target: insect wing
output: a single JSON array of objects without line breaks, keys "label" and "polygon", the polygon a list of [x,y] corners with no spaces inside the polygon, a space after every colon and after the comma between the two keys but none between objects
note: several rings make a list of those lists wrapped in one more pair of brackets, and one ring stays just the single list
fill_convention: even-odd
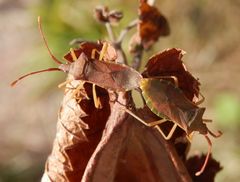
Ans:
[{"label": "insect wing", "polygon": [[125,91],[133,89],[139,87],[139,83],[142,78],[141,74],[136,71],[130,67],[121,64],[106,62],[94,60],[95,61],[89,61],[88,67],[86,68],[85,75],[85,80],[94,83],[99,86],[104,88],[113,90],[118,91]]}]

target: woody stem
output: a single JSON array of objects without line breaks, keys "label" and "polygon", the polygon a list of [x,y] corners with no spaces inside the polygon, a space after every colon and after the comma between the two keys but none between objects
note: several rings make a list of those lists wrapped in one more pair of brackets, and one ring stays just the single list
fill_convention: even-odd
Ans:
[{"label": "woody stem", "polygon": [[128,24],[130,25],[126,25],[128,26],[124,28],[121,32],[118,38],[117,43],[121,44],[126,35],[130,30],[136,26],[137,26],[137,24],[139,20],[137,19],[133,20],[133,21]]},{"label": "woody stem", "polygon": [[111,24],[107,22],[108,23],[105,23],[106,28],[111,42],[115,42],[115,36],[113,31],[112,28]]},{"label": "woody stem", "polygon": [[143,54],[143,50],[144,50],[142,46],[139,46],[135,52],[133,53],[134,55],[133,54],[132,66],[135,70],[139,70],[140,68]]}]

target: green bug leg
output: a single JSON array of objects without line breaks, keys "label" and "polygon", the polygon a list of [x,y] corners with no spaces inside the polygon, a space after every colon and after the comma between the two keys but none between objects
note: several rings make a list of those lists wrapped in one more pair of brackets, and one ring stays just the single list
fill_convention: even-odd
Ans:
[{"label": "green bug leg", "polygon": [[223,133],[221,131],[217,131],[217,133],[216,134],[211,131],[208,129],[208,133],[215,138],[216,138],[220,137]]},{"label": "green bug leg", "polygon": [[148,123],[147,122],[147,126],[151,127],[164,123],[165,122],[169,120],[167,120],[163,118],[163,119],[152,122]]},{"label": "green bug leg", "polygon": [[155,76],[157,77],[152,77],[149,79],[153,78],[166,79],[172,79],[174,82],[174,84],[177,88],[179,86],[178,79],[176,76]]},{"label": "green bug leg", "polygon": [[205,101],[205,97],[199,92],[199,95],[202,97],[196,102],[195,103],[196,105],[200,105],[201,104]]},{"label": "green bug leg", "polygon": [[167,121],[169,120],[163,119],[149,123],[146,122],[136,115],[131,111],[129,109],[125,108],[124,110],[132,116],[138,120],[143,124],[148,127],[153,127],[157,129],[161,134],[164,138],[164,139],[169,140],[172,136],[174,132],[177,127],[177,124],[174,124],[172,128],[168,134],[167,137],[158,125]]},{"label": "green bug leg", "polygon": [[202,121],[206,123],[209,123],[213,121],[210,119],[203,119]]},{"label": "green bug leg", "polygon": [[125,108],[123,109],[132,116],[143,124],[148,127],[152,127],[156,125],[160,124],[167,121],[167,120],[164,119],[149,123],[146,122],[131,111],[129,109]]},{"label": "green bug leg", "polygon": [[135,114],[133,112],[126,108],[123,108],[124,110],[125,111],[139,121],[146,126],[151,127],[148,125],[150,124],[146,122]]},{"label": "green bug leg", "polygon": [[209,159],[212,149],[212,144],[210,138],[206,135],[204,135],[208,143],[208,150],[204,163],[199,171],[194,174],[197,176],[201,175],[204,171]]},{"label": "green bug leg", "polygon": [[159,126],[157,125],[153,128],[155,128],[159,131],[164,138],[165,140],[169,140],[172,136],[177,127],[177,124],[174,124],[167,136],[165,134]]}]

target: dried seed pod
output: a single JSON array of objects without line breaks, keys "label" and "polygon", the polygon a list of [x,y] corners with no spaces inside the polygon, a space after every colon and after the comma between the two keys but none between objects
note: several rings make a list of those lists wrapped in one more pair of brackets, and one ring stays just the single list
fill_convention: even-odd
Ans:
[{"label": "dried seed pod", "polygon": [[109,11],[108,7],[104,6],[99,6],[95,8],[95,16],[98,21],[102,23],[106,23],[115,24],[117,23],[122,19],[123,15],[121,11],[113,10]]}]

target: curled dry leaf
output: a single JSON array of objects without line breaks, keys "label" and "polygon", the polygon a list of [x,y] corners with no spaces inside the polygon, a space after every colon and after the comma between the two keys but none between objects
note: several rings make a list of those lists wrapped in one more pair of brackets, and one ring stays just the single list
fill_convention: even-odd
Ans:
[{"label": "curled dry leaf", "polygon": [[194,78],[191,74],[186,68],[183,62],[182,63],[182,58],[184,54],[183,50],[179,49],[171,48],[173,49],[168,49],[153,56],[149,59],[147,65],[146,63],[145,69],[142,75],[148,78],[148,77],[167,76],[174,76],[178,79],[178,83],[179,87],[184,93],[187,98],[192,101],[194,97],[198,97],[199,95],[199,86],[200,84],[198,80]]},{"label": "curled dry leaf", "polygon": [[221,167],[219,162],[218,162],[210,156],[208,163],[205,170],[200,176],[196,176],[195,173],[196,170],[201,167],[202,163],[203,163],[206,156],[204,155],[195,155],[187,160],[186,164],[187,170],[188,168],[189,173],[191,176],[193,181],[196,182],[214,182],[214,179],[217,173],[222,170],[222,167]]},{"label": "curled dry leaf", "polygon": [[115,24],[117,23],[122,19],[123,15],[121,11],[113,10],[109,11],[108,7],[104,6],[100,6],[95,8],[95,16],[98,21],[102,23],[106,23]]},{"label": "curled dry leaf", "polygon": [[130,52],[136,52],[138,45],[142,45],[144,49],[148,49],[156,42],[157,42],[160,36],[166,36],[170,34],[170,30],[169,25],[167,20],[160,12],[156,7],[150,5],[144,0],[140,0],[139,11],[139,18],[138,31],[132,38],[130,42]]},{"label": "curled dry leaf", "polygon": [[[58,116],[57,131],[53,146],[52,152],[48,158],[42,182],[51,181],[57,181],[62,182],[69,181],[73,182],[78,181],[81,179],[88,161],[101,138],[102,132],[105,126],[105,124],[110,114],[110,106],[108,93],[104,89],[96,88],[97,94],[101,101],[102,109],[98,109],[94,107],[91,84],[78,81],[74,81],[67,85],[63,101]],[[78,87],[78,93],[82,93],[79,95],[75,95],[76,87]]]},{"label": "curled dry leaf", "polygon": [[[107,62],[115,62],[115,61],[117,58],[117,54],[115,48],[109,42],[105,41],[99,41],[97,42],[83,42],[79,44],[79,48],[74,50],[73,50],[77,58],[78,58],[83,51],[85,55],[86,55],[88,59],[92,59],[93,58],[99,60],[99,57],[102,50],[105,49],[103,53],[104,53],[104,55],[102,59]],[[73,59],[71,51],[64,56],[64,58],[69,62],[73,62]],[[95,54],[92,53],[95,52]]]},{"label": "curled dry leaf", "polygon": [[[178,181],[187,182],[191,180],[182,162],[176,152],[173,146],[161,137],[158,132],[151,128],[145,127],[132,117],[125,113],[122,109],[123,106],[116,102],[112,108],[111,115],[107,123],[106,128],[103,134],[103,137],[91,158],[88,164],[85,172],[82,181],[90,181],[94,182],[103,181],[113,182],[122,181],[148,181],[152,182],[165,181],[177,182]],[[144,113],[137,112],[147,119],[148,116]],[[119,102],[124,103],[122,101],[118,100]]]},{"label": "curled dry leaf", "polygon": [[[178,156],[183,160],[181,161],[186,161],[187,155],[189,151],[190,145],[190,141],[186,138],[186,134],[184,130],[179,127],[177,127],[171,138],[171,139],[167,140],[173,145],[174,145],[175,149],[178,154]],[[139,112],[144,116],[148,116],[147,118],[143,117],[145,121],[149,123],[162,119],[155,114],[154,114],[146,104],[142,109],[138,109]],[[161,128],[165,135],[167,135],[170,131],[172,128],[174,123],[173,122],[169,120],[168,122],[165,122],[160,125]]]}]

